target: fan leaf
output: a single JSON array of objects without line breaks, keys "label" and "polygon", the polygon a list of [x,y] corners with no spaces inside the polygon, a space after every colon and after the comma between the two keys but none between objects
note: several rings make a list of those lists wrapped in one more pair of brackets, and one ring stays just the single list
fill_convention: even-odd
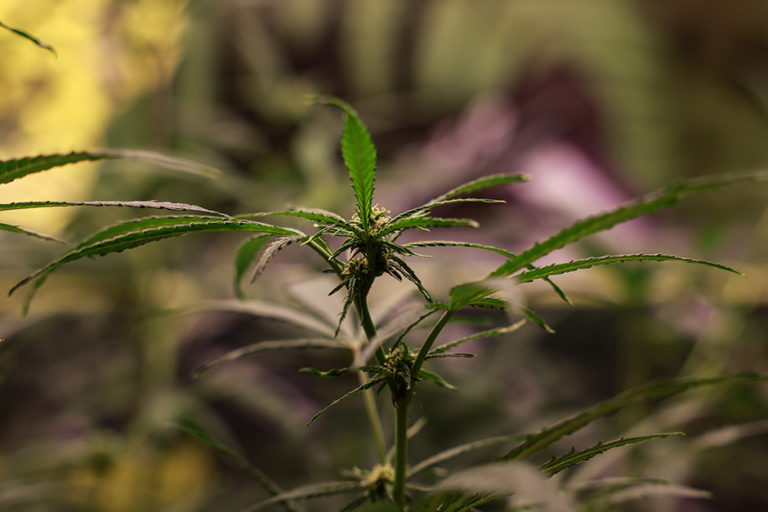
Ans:
[{"label": "fan leaf", "polygon": [[539,468],[551,476],[588,460],[611,449],[655,439],[663,438],[672,436],[685,435],[681,432],[675,433],[665,433],[646,436],[624,438],[604,444],[600,443],[585,450],[577,451],[573,449],[568,453],[558,458],[554,458],[549,462]]},{"label": "fan leaf", "polygon": [[4,184],[31,174],[70,164],[89,161],[98,161],[108,159],[130,159],[143,161],[174,170],[212,177],[220,175],[220,171],[216,169],[180,158],[172,157],[149,151],[110,149],[85,152],[71,152],[67,154],[53,154],[0,161],[0,184]]},{"label": "fan leaf", "polygon": [[242,279],[259,252],[270,239],[273,235],[259,235],[248,240],[241,244],[236,253],[235,262],[235,267],[234,288],[236,296],[241,299],[245,299],[245,294],[242,287]]},{"label": "fan leaf", "polygon": [[464,343],[480,339],[504,335],[516,331],[526,323],[526,320],[521,320],[510,326],[501,328],[496,328],[480,332],[434,348],[429,353],[429,355],[434,355],[443,353]]},{"label": "fan leaf", "polygon": [[363,384],[339,398],[313,416],[311,420],[307,423],[307,427],[309,426],[323,414],[331,408],[347,398],[366,390],[387,380],[387,377],[377,377]]},{"label": "fan leaf", "polygon": [[20,202],[0,204],[0,211],[41,208],[79,206],[110,207],[122,207],[139,208],[158,209],[176,211],[191,211],[230,218],[228,215],[195,205],[181,203],[153,201],[100,201],[66,202],[49,201],[39,202]]},{"label": "fan leaf", "polygon": [[460,195],[474,192],[485,189],[512,183],[520,183],[528,181],[531,175],[511,174],[497,174],[483,177],[472,181],[455,188],[433,200],[427,204],[432,204],[448,200]]},{"label": "fan leaf", "polygon": [[152,242],[185,235],[193,232],[216,231],[246,231],[279,234],[289,234],[294,235],[297,231],[251,221],[194,216],[173,216],[169,217],[152,217],[129,221],[104,229],[83,242],[61,257],[22,280],[10,290],[9,295],[25,284],[36,281],[24,305],[24,314],[35,291],[53,271],[66,264],[86,257],[101,256],[137,247]]},{"label": "fan leaf", "polygon": [[51,241],[67,245],[72,245],[69,242],[47,235],[13,225],[2,223],[0,223],[0,230],[14,233],[21,234],[48,241]]},{"label": "fan leaf", "polygon": [[408,474],[408,478],[416,475],[430,468],[468,452],[490,446],[509,443],[519,442],[526,439],[528,435],[514,435],[498,436],[476,441],[451,448],[438,453],[418,463],[409,469]]},{"label": "fan leaf", "polygon": [[509,460],[526,458],[539,451],[546,448],[563,437],[577,431],[596,420],[610,415],[624,407],[643,400],[665,398],[695,388],[714,385],[738,380],[757,381],[768,380],[768,374],[758,374],[750,372],[745,372],[713,378],[689,378],[667,379],[651,382],[643,386],[629,390],[607,401],[597,405],[538,433],[529,436],[525,442],[508,453],[503,459]]},{"label": "fan leaf", "polygon": [[555,264],[520,273],[514,276],[518,283],[524,283],[532,281],[536,279],[543,279],[550,276],[566,273],[595,266],[631,262],[637,262],[652,261],[656,262],[671,261],[675,261],[708,266],[737,274],[743,276],[741,273],[726,266],[702,260],[681,257],[662,254],[648,255],[650,254],[627,254],[625,255],[616,255],[588,258],[561,264]]},{"label": "fan leaf", "polygon": [[239,359],[245,356],[263,352],[274,351],[318,349],[328,348],[349,350],[349,348],[340,342],[335,340],[323,338],[306,338],[301,339],[270,341],[263,341],[240,348],[206,362],[195,370],[193,377],[198,377],[204,373],[223,364]]},{"label": "fan leaf", "polygon": [[389,223],[378,234],[380,237],[396,231],[415,228],[442,227],[452,227],[467,226],[476,228],[480,225],[475,221],[471,219],[456,219],[446,218],[424,217],[415,217],[402,219],[398,221]]},{"label": "fan leaf", "polygon": [[634,202],[616,209],[581,220],[557,233],[544,242],[536,244],[513,259],[505,263],[488,277],[496,277],[509,275],[553,251],[561,248],[591,234],[606,230],[618,224],[673,206],[686,196],[711,191],[727,185],[742,182],[768,181],[768,171],[750,171],[708,176],[679,182],[645,196]]}]

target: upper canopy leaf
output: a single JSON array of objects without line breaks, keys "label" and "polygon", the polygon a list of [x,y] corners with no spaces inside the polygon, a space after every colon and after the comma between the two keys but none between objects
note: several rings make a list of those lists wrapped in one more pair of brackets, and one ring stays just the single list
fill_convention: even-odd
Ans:
[{"label": "upper canopy leaf", "polygon": [[530,175],[514,174],[497,174],[483,177],[472,181],[455,188],[427,203],[432,204],[448,200],[463,194],[466,194],[493,187],[499,186],[511,183],[519,183],[529,181]]},{"label": "upper canopy leaf", "polygon": [[710,191],[733,183],[768,180],[768,172],[764,170],[723,174],[692,179],[677,183],[645,196],[634,202],[611,211],[581,220],[557,233],[544,242],[536,244],[513,259],[505,263],[492,273],[488,277],[507,276],[546,255],[591,234],[606,230],[616,225],[644,215],[650,214],[673,205],[685,196]]},{"label": "upper canopy leaf", "polygon": [[324,96],[317,99],[319,103],[335,106],[344,112],[344,125],[341,143],[342,149],[342,155],[350,176],[357,201],[358,209],[358,214],[365,231],[367,232],[371,212],[375,181],[375,173],[377,153],[367,129],[351,106],[336,97]]}]

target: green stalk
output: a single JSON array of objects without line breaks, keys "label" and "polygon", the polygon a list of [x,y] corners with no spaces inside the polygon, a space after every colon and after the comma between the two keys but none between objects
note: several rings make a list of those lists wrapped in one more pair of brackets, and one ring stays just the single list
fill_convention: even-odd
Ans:
[{"label": "green stalk", "polygon": [[[387,450],[381,420],[378,411],[373,390],[367,389],[363,393],[366,410],[370,426],[380,463],[385,465]],[[355,302],[362,325],[368,339],[372,339],[376,334],[376,330],[369,313],[367,305],[367,301],[364,299]],[[340,279],[341,278],[342,268],[336,260],[331,258],[329,253],[319,244],[313,240],[308,243],[318,254],[320,254],[333,269]],[[367,383],[369,379],[365,372],[357,372],[359,381],[361,385]],[[382,364],[385,358],[383,348],[376,352],[377,360]]]},{"label": "green stalk", "polygon": [[[395,502],[400,509],[404,511],[405,503],[405,488],[407,472],[407,461],[408,441],[407,436],[409,412],[415,389],[415,379],[402,398],[398,399],[395,404],[396,412],[395,438],[396,448],[394,495]],[[453,315],[453,311],[446,311],[431,331],[421,348],[411,368],[411,375],[417,377],[426,357],[439,334]]]}]

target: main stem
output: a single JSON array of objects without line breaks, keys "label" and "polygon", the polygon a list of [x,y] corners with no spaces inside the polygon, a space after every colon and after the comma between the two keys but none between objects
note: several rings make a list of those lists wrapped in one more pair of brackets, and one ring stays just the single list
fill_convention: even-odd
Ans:
[{"label": "main stem", "polygon": [[[395,431],[396,452],[394,494],[394,500],[400,510],[404,510],[405,504],[405,488],[407,473],[407,460],[408,440],[407,436],[410,405],[414,396],[415,379],[403,396],[395,400],[396,418]],[[446,311],[432,330],[422,346],[411,368],[411,375],[417,377],[429,351],[437,337],[453,315],[452,311]]]},{"label": "main stem", "polygon": [[[366,411],[380,464],[386,464],[386,458],[387,450],[381,420],[378,411],[373,390],[367,389],[363,393]],[[362,325],[367,338],[370,341],[376,334],[376,330],[371,318],[367,305],[367,301],[364,298],[355,302]],[[338,262],[332,259],[330,253],[316,241],[309,241],[309,245],[329,263],[337,275],[341,278],[342,269]],[[369,381],[367,374],[364,372],[357,372],[360,384],[363,385]],[[378,362],[383,363],[384,357],[383,349],[380,349],[376,354]]]}]

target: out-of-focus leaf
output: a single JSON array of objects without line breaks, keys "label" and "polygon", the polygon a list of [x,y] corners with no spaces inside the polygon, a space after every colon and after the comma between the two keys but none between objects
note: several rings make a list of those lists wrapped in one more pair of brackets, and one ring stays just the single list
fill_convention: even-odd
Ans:
[{"label": "out-of-focus leaf", "polygon": [[[231,449],[212,438],[205,432],[196,426],[189,423],[174,424],[180,430],[195,438],[220,452],[228,457],[244,469],[268,492],[273,496],[279,495],[284,492],[279,486],[264,473],[244,458]],[[294,506],[289,500],[284,500],[279,503],[289,512],[299,512],[299,509]]]},{"label": "out-of-focus leaf", "polygon": [[288,323],[305,329],[329,339],[333,339],[334,331],[332,327],[313,316],[296,309],[258,300],[224,300],[208,302],[195,310],[202,310],[221,311],[244,314],[264,318],[268,318]]},{"label": "out-of-focus leaf", "polygon": [[362,485],[360,482],[340,481],[335,481],[303,486],[281,493],[244,510],[243,512],[254,512],[263,508],[271,505],[293,500],[303,500],[323,497],[357,491],[362,489]]},{"label": "out-of-focus leaf", "polygon": [[625,392],[612,399],[597,405],[536,434],[529,435],[525,442],[508,453],[503,459],[508,460],[527,458],[534,453],[546,448],[563,437],[577,431],[596,420],[610,415],[626,406],[643,400],[663,398],[684,392],[690,389],[741,380],[754,381],[768,380],[768,374],[760,374],[749,372],[745,372],[713,378],[683,378],[658,380]]},{"label": "out-of-focus leaf", "polygon": [[50,45],[44,42],[38,38],[26,32],[19,29],[13,28],[0,22],[0,27],[5,29],[9,31],[32,42],[36,45],[41,48],[49,51],[56,56],[57,54],[56,50]]},{"label": "out-of-focus leaf", "polygon": [[350,350],[348,347],[336,340],[321,338],[308,338],[306,339],[280,340],[278,341],[263,341],[240,348],[213,359],[205,363],[195,370],[193,376],[197,377],[210,370],[228,362],[236,360],[245,356],[263,352],[274,351],[317,349],[329,348]]},{"label": "out-of-focus leaf", "polygon": [[486,298],[497,291],[490,283],[483,281],[459,285],[451,289],[449,293],[450,302],[449,303],[449,311],[456,312],[465,307],[471,305],[481,299]]},{"label": "out-of-focus leaf", "polygon": [[516,435],[498,436],[484,439],[461,445],[440,452],[412,466],[408,472],[409,477],[419,474],[427,469],[468,452],[489,446],[524,441],[528,436],[524,434],[522,435]]}]

